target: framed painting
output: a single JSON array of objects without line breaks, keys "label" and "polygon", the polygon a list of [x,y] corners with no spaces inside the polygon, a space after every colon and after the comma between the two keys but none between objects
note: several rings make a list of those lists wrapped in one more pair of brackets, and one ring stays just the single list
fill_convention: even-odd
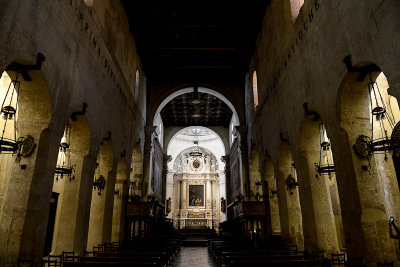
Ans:
[{"label": "framed painting", "polygon": [[189,206],[193,207],[204,206],[204,185],[189,185]]}]

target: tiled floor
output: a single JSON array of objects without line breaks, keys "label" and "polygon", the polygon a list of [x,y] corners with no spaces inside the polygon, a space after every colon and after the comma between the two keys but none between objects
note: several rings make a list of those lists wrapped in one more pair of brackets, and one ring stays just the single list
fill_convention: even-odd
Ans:
[{"label": "tiled floor", "polygon": [[174,267],[215,267],[216,265],[214,264],[212,259],[208,252],[208,251],[207,247],[182,247],[175,260],[175,262]]}]

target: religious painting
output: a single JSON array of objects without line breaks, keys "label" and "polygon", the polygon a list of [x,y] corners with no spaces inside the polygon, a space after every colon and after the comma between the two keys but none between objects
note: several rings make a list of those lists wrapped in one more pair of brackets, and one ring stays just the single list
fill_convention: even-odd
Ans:
[{"label": "religious painting", "polygon": [[189,185],[189,206],[204,206],[204,185]]}]

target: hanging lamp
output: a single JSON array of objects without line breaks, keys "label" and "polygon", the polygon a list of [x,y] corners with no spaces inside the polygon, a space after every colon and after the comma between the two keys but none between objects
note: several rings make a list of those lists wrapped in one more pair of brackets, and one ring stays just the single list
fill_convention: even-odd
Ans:
[{"label": "hanging lamp", "polygon": [[292,196],[294,190],[298,185],[298,181],[297,183],[296,176],[295,164],[293,161],[291,167],[291,172],[288,176],[285,181],[287,188],[287,189]]},{"label": "hanging lamp", "polygon": [[74,166],[71,165],[70,144],[71,128],[71,124],[67,123],[65,126],[64,133],[60,143],[59,151],[56,169],[55,172],[57,182],[59,178],[63,179],[64,176],[68,177],[69,181],[73,181],[75,179],[73,175],[72,174],[74,170]]},{"label": "hanging lamp", "polygon": [[19,73],[17,72],[16,78],[11,80],[2,102],[1,109],[1,119],[0,125],[1,125],[0,148],[0,153],[10,154],[14,154],[18,149],[19,145],[19,141],[16,136],[16,119],[18,104],[18,99],[20,88],[20,83],[18,80]]},{"label": "hanging lamp", "polygon": [[332,157],[330,140],[328,139],[324,123],[322,121],[319,125],[320,137],[320,155],[319,164],[315,163],[316,175],[316,177],[323,175],[328,175],[331,180],[332,175],[335,171]]}]

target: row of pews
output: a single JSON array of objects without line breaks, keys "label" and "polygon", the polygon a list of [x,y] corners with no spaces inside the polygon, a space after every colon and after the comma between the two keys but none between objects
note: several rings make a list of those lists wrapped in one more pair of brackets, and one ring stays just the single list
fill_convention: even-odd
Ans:
[{"label": "row of pews", "polygon": [[303,253],[296,250],[289,249],[287,250],[271,250],[261,246],[257,246],[253,243],[243,241],[221,240],[209,240],[208,245],[209,252],[218,266],[230,266],[234,267],[255,266],[327,266],[322,258],[318,254],[313,257],[306,257]]},{"label": "row of pews", "polygon": [[108,249],[101,246],[94,247],[93,251],[85,252],[84,255],[71,255],[59,264],[54,264],[54,261],[47,261],[47,264],[42,264],[43,267],[63,266],[66,267],[85,267],[96,266],[100,267],[105,266],[109,267],[116,266],[150,266],[163,267],[174,264],[173,263],[174,258],[179,250],[179,239],[174,240],[160,241],[139,241],[131,243],[125,248],[114,247],[114,248],[109,247]]}]

